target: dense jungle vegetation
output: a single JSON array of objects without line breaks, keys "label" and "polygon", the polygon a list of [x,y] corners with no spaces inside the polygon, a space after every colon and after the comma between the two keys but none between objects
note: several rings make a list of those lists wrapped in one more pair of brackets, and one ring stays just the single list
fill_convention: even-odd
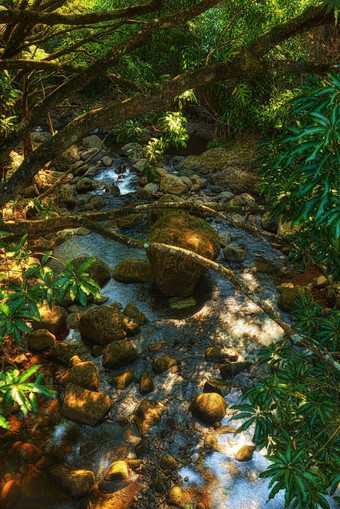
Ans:
[{"label": "dense jungle vegetation", "polygon": [[[0,449],[0,505],[1,509],[171,507],[226,509],[254,507],[310,509],[338,507],[339,497],[340,209],[340,139],[339,0],[0,0]],[[234,484],[206,465],[220,457]],[[191,468],[201,480],[192,480],[188,473]],[[231,435],[227,446],[222,433]]]}]

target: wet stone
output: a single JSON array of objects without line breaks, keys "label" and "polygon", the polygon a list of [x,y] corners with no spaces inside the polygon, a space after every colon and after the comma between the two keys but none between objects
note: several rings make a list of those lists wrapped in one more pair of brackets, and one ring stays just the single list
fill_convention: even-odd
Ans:
[{"label": "wet stone", "polygon": [[153,277],[151,272],[151,268],[150,264],[148,260],[138,259],[123,259],[115,268],[112,277],[117,281],[125,283],[153,283]]},{"label": "wet stone", "polygon": [[178,468],[176,459],[170,454],[165,453],[161,458],[160,465],[163,470],[170,470],[172,471],[177,469]]},{"label": "wet stone", "polygon": [[170,506],[174,506],[178,508],[185,508],[190,502],[190,497],[188,493],[180,486],[173,486],[169,491],[167,497],[167,501]]},{"label": "wet stone", "polygon": [[148,321],[147,317],[141,312],[138,310],[137,306],[133,303],[132,303],[127,304],[127,305],[123,311],[123,314],[134,321],[136,323],[141,326],[145,325]]},{"label": "wet stone", "polygon": [[46,329],[40,329],[30,333],[27,338],[28,344],[29,349],[37,351],[41,351],[46,349],[54,345],[56,339],[54,335]]},{"label": "wet stone", "polygon": [[227,404],[224,399],[220,394],[214,393],[204,393],[195,397],[190,405],[189,409],[193,416],[207,424],[211,425],[223,419],[226,413]]},{"label": "wet stone", "polygon": [[105,474],[104,479],[108,481],[122,481],[126,480],[130,477],[128,465],[126,461],[116,461],[112,463],[108,469]]},{"label": "wet stone", "polygon": [[231,384],[225,382],[224,380],[216,378],[211,378],[205,382],[203,390],[205,393],[214,392],[218,393],[222,396],[226,396],[230,392],[231,388]]},{"label": "wet stone", "polygon": [[114,376],[108,380],[108,383],[118,390],[124,390],[133,382],[135,378],[135,374],[133,370],[127,370]]},{"label": "wet stone", "polygon": [[154,383],[148,371],[146,370],[145,370],[141,373],[139,383],[139,388],[140,394],[145,395],[153,391],[154,389]]},{"label": "wet stone", "polygon": [[231,244],[228,244],[223,250],[224,259],[227,261],[235,263],[240,263],[244,261],[246,257],[245,252],[243,249]]},{"label": "wet stone", "polygon": [[240,462],[250,461],[252,459],[254,451],[255,451],[256,447],[254,446],[249,445],[245,445],[238,450],[236,456],[236,460]]},{"label": "wet stone", "polygon": [[228,347],[222,344],[218,344],[207,348],[205,354],[205,359],[211,362],[222,363],[228,361],[234,362],[238,360],[239,355],[237,351],[232,347]]},{"label": "wet stone", "polygon": [[177,360],[173,358],[168,355],[163,355],[155,359],[152,363],[152,369],[156,374],[160,374],[172,368],[176,368],[180,366],[180,361]]},{"label": "wet stone", "polygon": [[85,497],[92,489],[94,485],[95,481],[95,477],[93,472],[88,470],[73,470],[69,468],[62,466],[55,466],[50,469],[49,473],[57,484],[64,490],[66,494],[72,498],[77,499]]},{"label": "wet stone", "polygon": [[167,408],[161,403],[149,400],[143,400],[138,407],[135,414],[135,422],[138,429],[141,435],[144,436],[149,432],[152,427],[160,423],[163,414]]},{"label": "wet stone", "polygon": [[126,334],[128,319],[118,310],[111,306],[102,306],[98,307],[94,307],[89,309],[81,315],[79,322],[79,326],[82,336],[97,344],[107,344],[115,340],[120,340],[126,338]]},{"label": "wet stone", "polygon": [[150,443],[149,439],[141,439],[135,446],[135,451],[137,458],[140,458],[146,455],[149,451],[150,447]]},{"label": "wet stone", "polygon": [[130,342],[126,340],[119,340],[111,343],[104,349],[102,361],[105,368],[116,369],[124,366],[135,360],[137,357],[137,351],[134,345]]},{"label": "wet stone", "polygon": [[68,419],[78,422],[82,424],[97,425],[103,420],[110,409],[111,403],[109,396],[101,392],[90,391],[72,383],[70,383],[66,386],[64,399],[62,407],[62,414]]},{"label": "wet stone", "polygon": [[250,361],[243,361],[241,362],[228,362],[220,366],[220,373],[222,378],[224,379],[233,377],[246,370],[250,368],[252,364]]},{"label": "wet stone", "polygon": [[99,391],[99,373],[97,368],[91,360],[86,362],[81,362],[72,367],[64,377],[62,381],[65,386],[68,383],[72,383],[81,387],[94,391]]}]

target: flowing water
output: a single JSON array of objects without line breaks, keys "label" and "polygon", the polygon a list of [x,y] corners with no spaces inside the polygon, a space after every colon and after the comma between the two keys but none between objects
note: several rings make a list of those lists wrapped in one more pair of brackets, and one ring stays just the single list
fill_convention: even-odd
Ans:
[{"label": "flowing water", "polygon": [[[119,302],[123,307],[131,301],[150,319],[134,341],[140,356],[132,365],[137,379],[145,367],[151,373],[152,355],[147,348],[158,342],[164,343],[160,353],[166,353],[181,361],[181,369],[154,376],[155,390],[147,398],[165,403],[168,415],[149,433],[152,443],[149,462],[144,475],[133,474],[130,484],[137,487],[136,492],[146,487],[153,474],[152,463],[156,464],[162,454],[167,452],[182,460],[183,467],[179,471],[183,484],[196,502],[202,502],[207,509],[283,509],[284,505],[282,492],[266,505],[268,494],[268,481],[259,477],[269,464],[264,450],[255,452],[251,461],[240,463],[235,460],[235,454],[242,445],[252,445],[252,428],[236,436],[231,433],[218,434],[219,451],[208,451],[203,448],[204,437],[213,431],[192,418],[188,409],[190,401],[201,392],[206,379],[220,374],[218,369],[205,360],[204,354],[207,347],[219,342],[236,348],[240,355],[240,360],[256,358],[258,349],[282,338],[282,330],[259,309],[228,282],[213,273],[205,274],[195,291],[196,306],[184,311],[170,309],[168,300],[149,284],[123,284],[111,279],[100,294],[109,298],[108,303]],[[139,392],[137,383],[133,383],[124,391],[117,391],[107,382],[112,373],[102,368],[101,357],[94,359],[81,340],[79,332],[71,330],[66,342],[74,347],[76,352],[83,360],[90,359],[95,362],[100,372],[101,389],[109,395],[114,405],[107,420],[97,427],[80,426],[64,419],[59,421],[49,430],[50,450],[57,448],[63,452],[63,462],[75,468],[92,469],[98,481],[114,459],[134,458],[134,446],[140,439],[132,420],[135,409],[143,398]],[[255,261],[264,259],[279,270],[286,263],[282,253],[257,236],[232,228],[218,219],[210,222],[219,231],[230,231],[234,242],[246,250],[246,259],[242,264],[232,267],[262,298],[275,308],[278,295],[276,288],[277,281],[274,276],[257,270]],[[73,234],[55,250],[55,256],[64,261],[83,255],[99,257],[113,268],[124,258],[145,258],[144,252],[131,249],[92,233],[82,236]],[[94,178],[100,184],[95,193],[105,197],[103,183],[109,180],[120,187],[121,197],[109,198],[107,208],[120,206],[135,201],[136,182],[138,178],[131,170],[127,159],[116,158],[112,167],[98,172]],[[229,407],[241,400],[241,390],[257,376],[251,370],[236,377],[234,387],[226,398],[228,409],[222,425],[236,425],[230,419],[234,412]],[[91,507],[100,508],[116,507],[123,508],[131,506],[123,501],[126,489],[120,494],[112,495],[110,503],[97,498]],[[56,496],[50,505],[51,509],[68,509],[87,506],[85,502],[67,500]],[[150,225],[145,223],[128,231],[129,235],[139,238],[146,238]],[[160,495],[151,505],[147,502],[139,507],[168,507]],[[116,172],[123,163],[126,167],[122,174]],[[141,495],[138,503],[144,503]]]}]

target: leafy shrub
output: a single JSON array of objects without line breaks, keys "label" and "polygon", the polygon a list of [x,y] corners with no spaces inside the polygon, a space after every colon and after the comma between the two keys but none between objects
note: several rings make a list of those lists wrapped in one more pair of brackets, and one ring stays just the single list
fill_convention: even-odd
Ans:
[{"label": "leafy shrub", "polygon": [[56,392],[41,384],[44,376],[43,373],[38,374],[34,382],[28,382],[28,379],[40,369],[42,365],[34,365],[21,374],[17,369],[0,373],[0,427],[7,429],[10,429],[10,425],[6,418],[2,415],[6,406],[10,405],[11,406],[18,405],[25,416],[29,412],[37,412],[37,405],[36,394],[41,394],[48,397],[54,396]]},{"label": "leafy shrub", "polygon": [[[339,392],[339,369],[326,362],[322,362],[315,353],[291,346],[288,340],[279,345],[272,344],[260,354],[260,363],[266,365],[266,375],[263,381],[245,393],[240,404],[233,407],[239,412],[234,419],[246,419],[236,432],[240,432],[255,424],[253,440],[260,449],[266,448],[270,465],[261,477],[270,478],[270,500],[282,489],[285,493],[285,508],[307,509],[330,508],[324,495],[330,495],[339,501],[340,497],[334,496],[340,478],[337,474],[338,470],[340,442],[339,438],[340,422],[338,410]],[[299,332],[311,335],[316,346],[320,344],[331,353],[338,351],[340,336],[340,312],[335,310],[324,316],[321,312],[321,306],[313,301],[305,295],[298,300],[295,315]]]},{"label": "leafy shrub", "polygon": [[339,196],[340,182],[340,76],[330,74],[327,79],[318,84],[314,83],[305,87],[303,94],[293,100],[293,108],[291,114],[292,123],[283,134],[263,144],[261,157],[263,178],[262,191],[269,198],[268,207],[273,218],[281,216],[283,220],[299,226],[298,232],[292,235],[291,239],[299,249],[291,252],[294,259],[299,259],[301,250],[305,252],[320,264],[325,264],[329,272],[338,280],[340,275],[340,266],[338,262],[340,254],[340,200]]},{"label": "leafy shrub", "polygon": [[[89,276],[86,272],[93,262],[93,258],[86,260],[76,271],[71,262],[67,263],[65,270],[55,279],[52,269],[47,265],[52,253],[48,252],[42,257],[41,261],[32,261],[31,253],[27,246],[27,234],[20,241],[10,244],[0,238],[0,344],[6,334],[13,338],[16,343],[20,343],[22,334],[32,332],[28,322],[35,320],[40,320],[39,306],[46,302],[51,306],[55,298],[61,303],[67,294],[74,300],[78,300],[82,305],[86,305],[88,295],[98,297],[100,288]],[[8,233],[0,232],[2,236]]]}]

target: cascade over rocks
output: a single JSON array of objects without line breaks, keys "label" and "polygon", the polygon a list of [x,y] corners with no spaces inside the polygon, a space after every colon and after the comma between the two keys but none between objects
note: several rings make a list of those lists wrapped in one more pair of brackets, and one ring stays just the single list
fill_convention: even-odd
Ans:
[{"label": "cascade over rocks", "polygon": [[126,338],[128,318],[116,308],[112,306],[101,306],[99,307],[94,307],[89,309],[82,314],[79,321],[79,329],[83,337],[97,344],[105,345],[117,340],[121,340]]},{"label": "cascade over rocks", "polygon": [[[215,260],[219,254],[220,246],[220,241],[219,236],[215,229],[208,224],[205,220],[184,213],[170,212],[161,218],[154,224],[148,237],[148,242],[155,242],[167,244],[187,249],[203,256],[211,260]],[[151,266],[151,270],[158,288],[163,294],[170,296],[186,296],[191,294],[194,289],[195,285],[202,275],[204,271],[203,267],[193,260],[171,254],[158,252],[149,249],[147,253]]]}]

